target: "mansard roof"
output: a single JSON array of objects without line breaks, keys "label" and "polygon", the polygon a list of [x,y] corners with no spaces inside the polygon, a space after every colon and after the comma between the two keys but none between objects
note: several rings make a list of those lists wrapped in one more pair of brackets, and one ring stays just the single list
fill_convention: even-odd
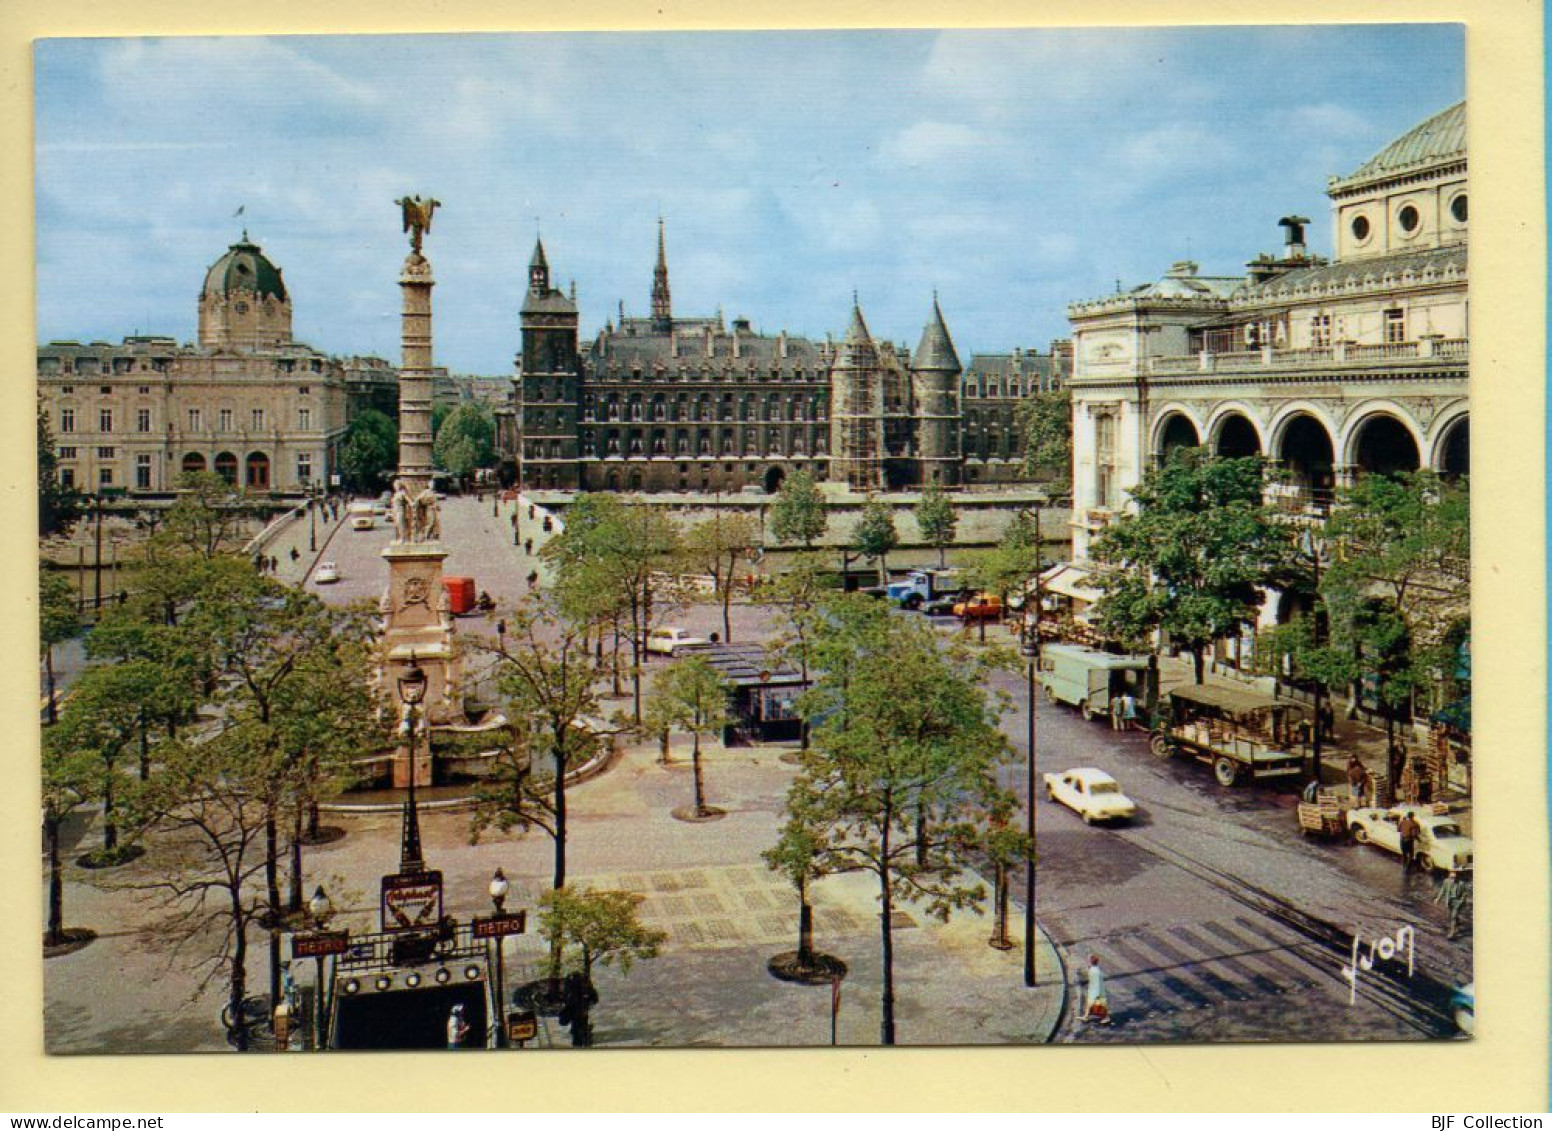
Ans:
[{"label": "mansard roof", "polygon": [[1381,287],[1392,289],[1400,286],[1464,280],[1467,273],[1468,253],[1465,243],[1447,247],[1323,264],[1294,270],[1258,286],[1247,286],[1234,297],[1236,305],[1253,304],[1269,300],[1285,300],[1306,295],[1319,295]]}]

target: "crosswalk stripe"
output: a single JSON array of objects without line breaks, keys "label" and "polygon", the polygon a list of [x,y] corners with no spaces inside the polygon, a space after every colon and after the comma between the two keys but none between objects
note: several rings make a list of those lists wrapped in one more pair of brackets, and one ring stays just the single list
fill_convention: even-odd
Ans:
[{"label": "crosswalk stripe", "polygon": [[[1259,995],[1282,993],[1286,987],[1258,969],[1254,968],[1235,954],[1217,954],[1209,960],[1234,973],[1241,982],[1253,987]],[[1184,926],[1170,927],[1170,933],[1200,953],[1207,954],[1214,948],[1214,944]]]},{"label": "crosswalk stripe", "polygon": [[1201,953],[1189,954],[1175,946],[1155,932],[1141,931],[1134,936],[1135,941],[1161,955],[1173,966],[1172,973],[1179,977],[1193,979],[1199,984],[1204,984],[1210,992],[1223,999],[1238,1002],[1247,1000],[1254,995],[1239,984],[1223,977],[1208,964],[1215,956]]},{"label": "crosswalk stripe", "polygon": [[1256,951],[1251,957],[1258,965],[1275,972],[1279,979],[1291,980],[1302,986],[1317,984],[1309,969],[1285,954],[1301,944],[1303,940],[1282,938],[1267,932],[1265,928],[1241,917],[1234,917],[1233,922],[1239,929],[1239,934],[1225,926],[1214,924],[1207,925],[1216,933],[1243,949]]},{"label": "crosswalk stripe", "polygon": [[1173,972],[1157,969],[1158,963],[1156,959],[1121,938],[1110,938],[1107,945],[1119,953],[1135,968],[1137,976],[1146,976],[1151,982],[1161,986],[1192,1009],[1212,1004],[1212,998],[1193,987],[1185,980]]}]

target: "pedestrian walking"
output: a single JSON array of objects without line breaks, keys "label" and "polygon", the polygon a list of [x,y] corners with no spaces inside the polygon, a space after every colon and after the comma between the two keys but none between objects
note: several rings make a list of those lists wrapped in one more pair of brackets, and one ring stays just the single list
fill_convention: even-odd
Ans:
[{"label": "pedestrian walking", "polygon": [[531,538],[525,540],[524,547],[525,555],[531,556],[533,552],[533,543]]},{"label": "pedestrian walking", "polygon": [[1112,1024],[1106,988],[1106,979],[1097,955],[1091,955],[1087,972],[1086,1005],[1082,1020],[1108,1026]]},{"label": "pedestrian walking", "polygon": [[1335,741],[1335,713],[1329,702],[1323,702],[1320,709],[1318,722],[1322,739],[1328,741]]},{"label": "pedestrian walking", "polygon": [[1367,773],[1362,763],[1355,755],[1350,755],[1346,774],[1353,803],[1359,805],[1363,804]]},{"label": "pedestrian walking", "polygon": [[530,591],[534,589],[538,581],[539,576],[537,572],[531,570],[528,574],[526,579],[528,588]]},{"label": "pedestrian walking", "polygon": [[1137,717],[1137,700],[1130,690],[1126,690],[1121,697],[1122,730],[1130,731]]},{"label": "pedestrian walking", "polygon": [[447,1023],[447,1048],[451,1050],[462,1049],[469,1035],[470,1028],[464,1018],[464,1008],[462,1004],[455,1004],[450,1011]]},{"label": "pedestrian walking", "polygon": [[1109,710],[1111,726],[1113,731],[1120,731],[1122,728],[1122,704],[1120,696],[1112,696],[1109,705]]},{"label": "pedestrian walking", "polygon": [[1472,896],[1470,878],[1457,869],[1452,869],[1441,884],[1433,902],[1444,905],[1448,916],[1446,938],[1454,940],[1461,931],[1462,927],[1470,918]]},{"label": "pedestrian walking", "polygon": [[293,546],[290,550],[290,557],[293,562],[299,561],[300,554],[297,547]]},{"label": "pedestrian walking", "polygon": [[1320,782],[1318,777],[1310,779],[1303,792],[1302,799],[1304,802],[1313,804],[1318,802],[1319,798]]},{"label": "pedestrian walking", "polygon": [[1410,810],[1404,814],[1397,827],[1400,839],[1401,852],[1404,870],[1408,870],[1413,866],[1417,847],[1417,841],[1421,831],[1421,827]]}]

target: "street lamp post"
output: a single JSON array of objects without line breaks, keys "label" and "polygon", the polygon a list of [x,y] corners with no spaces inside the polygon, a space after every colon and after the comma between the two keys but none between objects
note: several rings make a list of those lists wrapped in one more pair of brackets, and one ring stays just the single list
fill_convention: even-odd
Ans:
[{"label": "street lamp post", "polygon": [[309,551],[313,553],[317,552],[316,524],[318,504],[318,496],[316,491],[310,488],[308,506],[310,523],[309,546]]},{"label": "street lamp post", "polygon": [[95,541],[94,564],[94,595],[96,610],[95,620],[101,621],[102,612],[102,533],[103,511],[101,493],[94,496],[95,510]]},{"label": "street lamp post", "polygon": [[1033,598],[1034,625],[1032,634],[1029,628],[1029,600],[1025,605],[1025,638],[1022,646],[1026,656],[1027,758],[1026,804],[1028,841],[1026,867],[1024,945],[1024,983],[1029,988],[1037,985],[1035,940],[1036,922],[1036,877],[1035,846],[1036,834],[1037,712],[1036,681],[1041,650],[1040,617],[1043,603],[1041,528],[1040,510],[1037,506],[1033,511],[1035,539],[1035,588]]},{"label": "street lamp post", "polygon": [[[504,959],[505,935],[498,935],[495,940],[496,954],[494,991],[496,1011],[496,1043],[498,1048],[506,1047],[506,1028],[504,1022]],[[488,892],[492,900],[497,918],[503,916],[506,897],[511,887],[500,867],[495,870],[488,887]]]},{"label": "street lamp post", "polygon": [[408,750],[408,783],[406,800],[404,805],[400,872],[405,873],[418,873],[426,871],[421,848],[416,793],[416,721],[417,709],[427,690],[428,679],[424,670],[420,668],[412,651],[409,658],[409,667],[399,676],[397,681],[400,697],[406,708],[406,714],[404,726]]},{"label": "street lamp post", "polygon": [[[1313,645],[1318,650],[1321,645],[1321,623],[1319,601],[1321,559],[1324,548],[1320,540],[1311,529],[1306,528],[1302,540],[1304,550],[1309,554],[1312,564],[1315,603],[1311,613],[1313,620],[1312,627]],[[1317,678],[1314,682],[1314,724],[1312,730],[1311,749],[1312,767],[1310,776],[1319,782],[1321,774],[1323,715],[1325,692],[1324,682]]]},{"label": "street lamp post", "polygon": [[[321,1050],[326,1046],[328,1029],[328,1004],[324,971],[325,956],[321,953],[315,956],[316,966],[315,993],[315,1047]],[[317,930],[321,932],[332,911],[332,904],[321,883],[316,889],[308,903],[308,910],[315,922]]]}]

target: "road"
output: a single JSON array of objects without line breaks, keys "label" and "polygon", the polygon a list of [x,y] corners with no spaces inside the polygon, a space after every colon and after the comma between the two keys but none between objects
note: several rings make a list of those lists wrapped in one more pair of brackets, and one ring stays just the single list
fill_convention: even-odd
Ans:
[{"label": "road", "polygon": [[[1149,753],[1144,732],[1114,733],[1105,722],[1084,722],[1073,709],[1037,704],[1038,774],[1091,765],[1114,775],[1140,808],[1138,818],[1127,827],[1087,827],[1074,812],[1039,798],[1036,908],[1040,921],[1064,952],[1073,979],[1095,954],[1107,974],[1114,1027],[1085,1026],[1072,1017],[1057,1038],[1076,1041],[1333,1040],[1417,1039],[1454,1033],[1445,1003],[1451,986],[1471,980],[1470,939],[1445,941],[1442,910],[1432,903],[1436,879],[1404,874],[1398,858],[1372,847],[1307,840],[1298,832],[1291,789],[1217,786],[1208,767],[1184,759],[1160,760]],[[1364,948],[1407,923],[1416,929],[1414,972],[1387,962],[1359,973],[1356,1000],[1341,967],[1350,961],[1352,933],[1360,932]],[[993,681],[1017,703],[1003,727],[1022,756],[1027,724],[1025,680],[1010,673]],[[1005,773],[1005,784],[1023,798],[1026,778],[1022,762]],[[1013,890],[1022,915],[1023,880],[1017,878]]]}]

